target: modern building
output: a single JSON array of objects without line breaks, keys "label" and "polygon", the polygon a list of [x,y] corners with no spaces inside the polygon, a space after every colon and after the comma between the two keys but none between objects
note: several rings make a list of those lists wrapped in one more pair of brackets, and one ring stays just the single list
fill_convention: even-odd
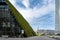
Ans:
[{"label": "modern building", "polygon": [[55,7],[56,7],[55,19],[55,27],[56,33],[60,34],[60,11],[59,13],[60,9],[60,0],[55,0],[55,5],[56,3]]},{"label": "modern building", "polygon": [[16,9],[9,1],[10,0],[0,0],[0,36],[4,35],[8,35],[10,37],[14,36],[19,37],[17,36],[22,35],[22,31],[23,29],[23,34],[24,32],[23,36],[27,37],[31,36],[35,36],[36,34],[35,33],[29,24],[23,17]]}]

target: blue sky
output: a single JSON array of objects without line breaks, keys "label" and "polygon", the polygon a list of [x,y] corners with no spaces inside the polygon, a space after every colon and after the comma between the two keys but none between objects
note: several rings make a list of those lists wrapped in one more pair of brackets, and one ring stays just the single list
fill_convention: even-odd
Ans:
[{"label": "blue sky", "polygon": [[22,15],[29,23],[34,30],[36,31],[39,26],[39,29],[45,29],[45,30],[49,29],[50,30],[54,30],[55,28],[55,0],[17,0],[19,1],[15,0],[9,0],[15,7]]}]

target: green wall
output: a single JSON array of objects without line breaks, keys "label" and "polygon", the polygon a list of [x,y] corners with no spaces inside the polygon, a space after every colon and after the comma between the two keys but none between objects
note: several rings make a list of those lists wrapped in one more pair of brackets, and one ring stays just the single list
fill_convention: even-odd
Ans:
[{"label": "green wall", "polygon": [[9,1],[10,0],[5,0],[9,7],[15,17],[17,21],[21,27],[25,32],[25,34],[27,37],[32,36],[36,36],[36,34],[29,24],[24,18],[16,9]]}]

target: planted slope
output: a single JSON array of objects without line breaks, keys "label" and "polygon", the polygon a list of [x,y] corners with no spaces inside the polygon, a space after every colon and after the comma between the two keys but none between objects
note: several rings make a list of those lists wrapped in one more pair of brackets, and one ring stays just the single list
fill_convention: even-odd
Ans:
[{"label": "planted slope", "polygon": [[15,17],[21,28],[25,31],[25,35],[28,37],[31,36],[35,36],[36,34],[35,33],[29,24],[23,17],[16,9],[9,1],[10,0],[5,0],[9,7]]}]

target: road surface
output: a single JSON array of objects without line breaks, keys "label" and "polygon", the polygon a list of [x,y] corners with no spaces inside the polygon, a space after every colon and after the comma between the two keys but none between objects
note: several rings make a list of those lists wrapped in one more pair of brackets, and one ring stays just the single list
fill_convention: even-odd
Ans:
[{"label": "road surface", "polygon": [[57,39],[50,38],[46,36],[41,36],[39,37],[35,37],[23,38],[0,38],[0,40],[55,40]]}]

